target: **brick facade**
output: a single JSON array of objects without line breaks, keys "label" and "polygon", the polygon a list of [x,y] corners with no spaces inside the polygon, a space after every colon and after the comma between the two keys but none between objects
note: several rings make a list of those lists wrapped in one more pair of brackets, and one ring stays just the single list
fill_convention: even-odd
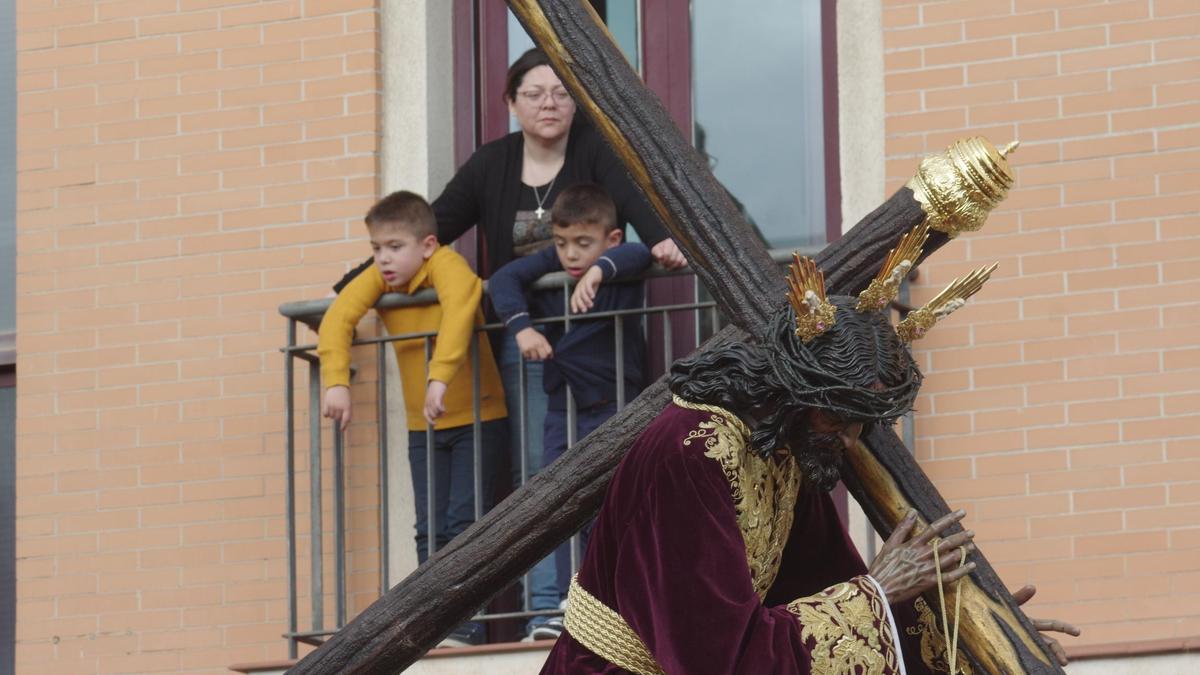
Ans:
[{"label": "brick facade", "polygon": [[78,3],[17,0],[19,117],[18,270],[18,672],[223,672],[230,663],[280,657],[285,653],[286,581],[282,459],[282,302],[324,295],[348,262],[365,254],[359,220],[377,193],[379,81],[377,13],[374,0],[148,0]]},{"label": "brick facade", "polygon": [[1200,298],[1195,291],[1200,262],[1200,4],[1186,0],[1109,2],[1058,0],[915,2],[888,0],[884,3],[888,175],[890,191],[906,181],[919,157],[965,135],[984,135],[999,145],[1017,137],[1023,143],[1012,159],[1017,179],[1013,193],[982,230],[948,246],[923,268],[917,299],[922,301],[965,270],[998,260],[1001,267],[970,309],[951,318],[920,344],[920,360],[928,375],[919,406],[917,454],[949,502],[966,507],[980,543],[1009,584],[1037,583],[1036,615],[1068,618],[1086,629],[1081,645],[1196,637],[1200,632],[1200,355]]}]

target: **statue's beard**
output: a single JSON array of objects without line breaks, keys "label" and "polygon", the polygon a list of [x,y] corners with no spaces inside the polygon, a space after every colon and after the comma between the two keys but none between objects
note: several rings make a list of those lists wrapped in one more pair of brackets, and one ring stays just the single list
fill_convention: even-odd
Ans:
[{"label": "statue's beard", "polygon": [[764,457],[769,457],[774,450],[785,446],[790,449],[801,472],[812,485],[826,492],[833,490],[840,479],[840,467],[845,449],[844,439],[837,433],[819,433],[811,431],[808,408],[795,407],[780,410],[766,416],[752,434],[752,446]]},{"label": "statue's beard", "polygon": [[838,434],[808,432],[803,443],[798,446],[793,446],[793,454],[800,470],[810,483],[824,491],[831,491],[837,484],[840,479],[840,467],[845,448],[842,438]]}]

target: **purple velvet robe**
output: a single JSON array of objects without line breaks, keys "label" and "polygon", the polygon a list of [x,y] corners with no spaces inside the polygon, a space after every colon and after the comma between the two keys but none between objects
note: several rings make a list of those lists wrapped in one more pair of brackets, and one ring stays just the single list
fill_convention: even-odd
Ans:
[{"label": "purple velvet robe", "polygon": [[[687,675],[835,672],[900,673],[902,657],[908,673],[937,672],[923,662],[939,663],[939,636],[923,603],[887,608],[841,523],[828,494],[802,484],[790,458],[781,453],[773,460],[756,460],[748,448],[747,430],[734,416],[719,409],[699,409],[677,399],[641,435],[617,469],[595,524],[577,580],[582,589],[617,613],[636,634],[665,673]],[[570,632],[571,621],[551,652],[541,673],[628,673],[591,650]],[[756,467],[777,479],[752,482]]]}]

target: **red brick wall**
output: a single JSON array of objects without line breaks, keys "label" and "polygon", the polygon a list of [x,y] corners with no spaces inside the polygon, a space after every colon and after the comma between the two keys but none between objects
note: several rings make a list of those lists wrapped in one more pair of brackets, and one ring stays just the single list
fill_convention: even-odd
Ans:
[{"label": "red brick wall", "polygon": [[286,604],[282,434],[284,322],[277,312],[279,303],[323,295],[331,281],[364,252],[358,222],[376,193],[379,87],[377,11],[374,0],[154,0],[79,2],[18,1],[18,535],[18,671],[27,673],[223,671],[230,663],[283,656]]},{"label": "red brick wall", "polygon": [[889,190],[907,181],[920,157],[966,135],[984,135],[998,145],[1018,137],[1023,145],[1012,158],[1017,180],[1010,197],[980,233],[963,236],[924,266],[916,300],[924,301],[955,275],[997,259],[1001,268],[975,301],[920,343],[920,358],[929,377],[920,401],[917,453],[951,504],[965,506],[983,549],[1011,586],[1032,581],[1039,586],[1034,615],[1063,617],[1082,625],[1086,634],[1074,645],[1200,636],[1200,417],[1200,91],[1200,4],[1192,0],[1042,0],[921,2],[884,0]]}]

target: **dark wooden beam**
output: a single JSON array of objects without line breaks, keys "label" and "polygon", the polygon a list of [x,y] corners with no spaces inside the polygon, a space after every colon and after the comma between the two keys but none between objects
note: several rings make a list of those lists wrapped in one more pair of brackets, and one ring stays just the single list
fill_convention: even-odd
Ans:
[{"label": "dark wooden beam", "polygon": [[[695,270],[736,326],[726,328],[704,346],[752,338],[784,299],[782,277],[709,171],[659,103],[628,66],[588,5],[567,0],[511,0],[509,5],[535,41],[546,51],[563,81],[624,162],[686,252]],[[615,467],[633,440],[670,400],[664,379],[658,380],[622,411],[472,526],[297,665],[296,673],[381,673],[402,670],[594,515]],[[880,431],[864,440],[867,451],[853,454],[852,489],[880,531],[886,533],[895,522],[892,514],[916,507],[928,523],[946,511],[946,506],[895,434]],[[832,293],[852,294],[866,286],[889,247],[906,231],[929,217],[911,189],[903,188],[817,258]],[[994,574],[976,573],[972,581],[989,601],[989,616],[965,615],[964,640],[971,654],[994,653],[988,672],[1062,672],[1032,637],[1035,633]],[[965,624],[990,622],[995,630],[970,630]],[[938,234],[927,247],[927,254],[947,240]],[[972,558],[989,570],[980,552]]]}]

